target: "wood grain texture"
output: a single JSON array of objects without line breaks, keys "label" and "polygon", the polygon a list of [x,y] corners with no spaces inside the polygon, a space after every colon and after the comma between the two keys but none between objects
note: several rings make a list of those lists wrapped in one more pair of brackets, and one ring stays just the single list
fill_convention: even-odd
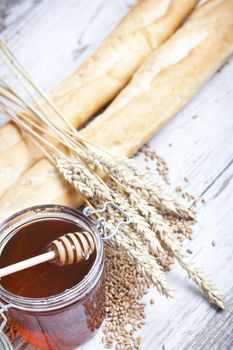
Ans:
[{"label": "wood grain texture", "polygon": [[7,28],[11,24],[16,22],[21,16],[26,16],[26,13],[28,13],[32,7],[32,6],[36,6],[41,0],[29,0],[31,1],[25,0],[1,0],[0,5],[0,32]]},{"label": "wood grain texture", "polygon": [[233,316],[232,312],[233,308],[233,290],[232,288],[226,296],[228,303],[229,307],[224,316],[221,312],[212,316],[208,323],[208,327],[203,328],[205,329],[199,331],[195,338],[195,340],[187,344],[187,346],[180,349],[187,349],[194,350],[199,349],[204,350],[209,349],[214,350],[218,350],[233,349],[233,339],[232,335],[233,331]]},{"label": "wood grain texture", "polygon": [[[202,196],[208,203],[199,209],[199,222],[196,226],[193,241],[186,244],[194,251],[192,259],[205,267],[207,271],[214,279],[226,298],[228,311],[220,313],[210,306],[178,267],[167,276],[175,286],[177,295],[175,300],[167,302],[152,289],[147,298],[155,294],[156,304],[147,307],[147,323],[141,332],[143,340],[143,350],[161,350],[163,344],[167,350],[233,350],[233,334],[232,330],[233,318],[233,281],[232,277],[233,261],[232,249],[233,245],[233,202],[232,198],[233,188],[233,118],[233,89],[232,85],[233,61],[230,61],[178,115],[152,139],[150,144],[156,151],[167,159],[170,167],[172,185],[182,185],[188,190]],[[95,15],[95,10],[101,3],[96,0],[88,2],[88,10],[85,1],[76,0],[77,6],[83,11],[77,20],[73,14],[72,1],[64,2],[63,7],[56,9],[55,0],[41,2],[7,28],[3,33],[15,51],[44,89],[47,89],[74,69],[77,63],[82,61],[85,55],[94,50],[97,41],[101,41],[127,9],[129,1],[118,0],[102,1],[102,8]],[[92,341],[79,349],[83,350],[103,350],[101,343],[101,332]],[[76,51],[74,61],[74,53],[78,46],[78,33],[82,30],[82,45],[88,45],[81,51]],[[42,23],[49,29],[46,38],[38,40]],[[76,40],[66,40],[66,33],[74,30]],[[38,61],[38,52],[42,52],[45,45],[47,54]],[[62,45],[56,45],[56,31],[62,38]],[[70,14],[70,28],[60,9],[66,14]],[[52,18],[53,23],[59,23],[59,29],[46,22]],[[32,50],[33,36],[36,40],[36,45]],[[217,241],[215,248],[210,244],[213,240]],[[139,162],[144,165],[143,158],[139,156]],[[184,175],[189,179],[189,183],[184,182]],[[21,35],[16,33],[21,28]],[[80,22],[81,29],[76,23]],[[155,167],[152,162],[151,169]]]}]

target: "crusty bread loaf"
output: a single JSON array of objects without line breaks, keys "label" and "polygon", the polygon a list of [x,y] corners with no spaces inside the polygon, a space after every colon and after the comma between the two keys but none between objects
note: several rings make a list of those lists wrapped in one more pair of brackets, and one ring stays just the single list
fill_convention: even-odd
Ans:
[{"label": "crusty bread loaf", "polygon": [[142,63],[151,53],[155,49],[164,41],[176,30],[183,20],[191,11],[198,1],[174,0],[145,0],[139,2],[137,6],[125,17],[119,26],[110,36],[102,47],[98,50],[78,69],[76,73],[67,78],[53,93],[53,97],[56,102],[65,106],[65,116],[77,126],[84,122],[98,110],[112,100],[117,94],[128,82],[132,76]]},{"label": "crusty bread loaf", "polygon": [[[233,0],[212,0],[196,9],[185,25],[181,28],[147,60],[128,85],[118,96],[104,113],[97,118],[87,127],[83,130],[83,134],[107,149],[111,148],[114,151],[131,156],[192,98],[228,58],[233,53]],[[104,125],[104,136],[99,131]]]},{"label": "crusty bread loaf", "polygon": [[129,81],[133,74],[150,54],[154,50],[169,37],[170,37],[181,24],[187,15],[189,15],[199,0],[139,0],[137,5],[126,15],[116,28],[109,36],[101,47],[74,72],[53,89],[51,93],[52,98],[66,118],[77,127],[81,125],[90,117],[114,98],[117,94]]},{"label": "crusty bread loaf", "polygon": [[155,49],[163,42],[174,33],[188,14],[193,10],[199,0],[141,0],[128,14],[108,38],[102,47],[101,47],[72,75],[66,79],[52,91],[53,99],[61,109],[66,117],[77,127],[87,120],[91,116],[113,99],[117,94],[128,82],[131,78],[133,74],[150,54]]},{"label": "crusty bread loaf", "polygon": [[[98,110],[115,97],[118,92],[125,86],[141,63],[147,58],[149,54],[171,35],[181,23],[186,16],[191,12],[198,0],[141,0],[128,14],[108,38],[104,44],[73,74],[60,83],[51,93],[51,97],[65,117],[77,127],[84,122]],[[0,172],[0,183],[2,180],[2,185],[0,189],[1,196],[15,181],[19,176],[37,160],[43,156],[33,149],[28,151],[24,140],[20,140],[18,131],[11,123],[0,129],[0,153],[17,143],[18,145],[5,153],[1,153],[0,162],[0,169],[8,162],[8,179],[4,182],[5,171]],[[12,162],[11,166],[7,160],[9,153],[12,160],[14,157],[14,151],[17,150],[18,157],[20,148],[22,152],[21,156],[22,164]],[[52,111],[50,111],[50,116],[54,116]]]},{"label": "crusty bread loaf", "polygon": [[[182,107],[189,101],[200,88],[220,67],[233,51],[233,0],[212,0],[195,11],[184,27],[159,49],[140,71],[129,85],[103,114],[98,117],[83,130],[82,134],[101,145],[120,153],[130,156]],[[81,203],[82,198],[59,176],[53,166],[46,160],[42,160],[33,167],[0,200],[0,209],[1,217],[5,217],[17,210],[30,205],[42,203],[61,203],[73,206]]]}]

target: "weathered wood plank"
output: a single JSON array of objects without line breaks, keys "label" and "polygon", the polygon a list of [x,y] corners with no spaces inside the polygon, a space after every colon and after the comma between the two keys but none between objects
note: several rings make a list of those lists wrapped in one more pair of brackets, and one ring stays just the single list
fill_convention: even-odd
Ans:
[{"label": "weathered wood plank", "polygon": [[[164,343],[167,349],[198,350],[206,349],[212,350],[211,335],[218,328],[218,337],[215,339],[216,349],[232,349],[233,333],[229,333],[229,338],[226,337],[226,333],[225,322],[232,328],[232,300],[233,296],[232,275],[233,258],[232,253],[233,240],[232,233],[232,218],[233,202],[231,196],[233,188],[233,181],[229,180],[233,178],[233,165],[216,182],[206,193],[207,203],[200,211],[199,216],[199,222],[195,228],[194,242],[186,244],[195,252],[192,258],[197,264],[204,266],[206,271],[212,276],[223,293],[227,302],[227,312],[220,313],[212,307],[202,298],[197,290],[192,283],[188,281],[183,272],[178,267],[168,274],[173,283],[176,287],[177,293],[177,300],[168,303],[158,296],[154,311],[149,305],[148,312],[148,326],[143,331],[143,349],[160,349]],[[201,339],[197,339],[202,333],[205,338],[205,347],[202,347]],[[212,247],[211,241],[216,240],[216,247]],[[227,181],[228,184],[224,189],[223,186]],[[225,347],[219,345],[223,343]],[[209,340],[207,335],[209,331]]]},{"label": "weathered wood plank", "polygon": [[184,349],[195,350],[217,350],[221,349],[222,350],[226,350],[233,349],[233,315],[232,311],[233,307],[233,287],[226,297],[228,302],[229,308],[225,313],[220,313],[212,317],[208,323],[208,326],[201,330],[195,337],[192,342],[190,342],[186,345]]},{"label": "weathered wood plank", "polygon": [[31,9],[36,7],[37,4],[43,0],[1,0],[0,5],[0,32],[5,29],[9,26],[16,23],[19,18],[22,17],[26,16]]}]

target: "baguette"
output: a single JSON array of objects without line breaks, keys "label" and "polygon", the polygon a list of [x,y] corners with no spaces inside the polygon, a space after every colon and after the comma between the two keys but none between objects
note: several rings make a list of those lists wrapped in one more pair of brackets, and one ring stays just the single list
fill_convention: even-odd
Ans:
[{"label": "baguette", "polygon": [[[82,131],[85,136],[105,148],[123,154],[131,156],[145,143],[187,103],[226,61],[233,52],[233,0],[212,0],[204,4],[195,10],[185,25],[181,28],[148,59],[128,85],[118,96],[104,113],[97,118],[87,127]],[[99,131],[104,124],[104,132]]]},{"label": "baguette", "polygon": [[76,72],[65,80],[54,90],[52,94],[54,102],[60,107],[60,103],[63,107],[64,115],[77,127],[84,123],[85,121],[113,99],[119,92],[129,81],[134,73],[148,56],[176,31],[184,19],[194,8],[199,0],[141,0],[136,6],[123,20],[106,41],[104,45],[97,50]]},{"label": "baguette", "polygon": [[[100,145],[124,155],[131,156],[144,143],[181,108],[191,99],[200,88],[220,67],[233,51],[233,0],[212,0],[203,5],[196,11],[182,28],[166,43],[162,46],[144,66],[129,85],[103,114],[99,116],[80,132],[85,136],[96,142]],[[48,203],[66,204],[72,206],[77,206],[81,204],[83,198],[69,187],[48,160],[41,160],[26,173],[0,200],[0,212],[2,218],[24,207],[37,204]]]},{"label": "baguette", "polygon": [[[178,27],[195,6],[198,0],[141,0],[129,13],[103,44],[77,71],[62,82],[51,92],[51,98],[66,118],[76,127],[82,125],[85,121],[116,96],[116,95],[127,83],[143,61],[147,58],[149,54],[171,35]],[[0,150],[1,154],[0,159],[0,164],[1,170],[8,162],[7,181],[5,181],[5,172],[0,170],[0,196],[19,178],[21,174],[40,158],[42,158],[42,154],[37,153],[34,147],[27,152],[27,147],[25,139],[21,139],[18,129],[11,124],[8,124],[0,129]],[[18,157],[20,148],[22,151],[20,158],[24,161],[20,164],[14,162],[10,165],[8,161],[9,153],[11,159],[14,159],[16,149]],[[4,154],[3,152],[7,150],[7,145],[12,149]],[[50,109],[50,116],[55,117]],[[11,147],[17,144],[14,148]]]}]

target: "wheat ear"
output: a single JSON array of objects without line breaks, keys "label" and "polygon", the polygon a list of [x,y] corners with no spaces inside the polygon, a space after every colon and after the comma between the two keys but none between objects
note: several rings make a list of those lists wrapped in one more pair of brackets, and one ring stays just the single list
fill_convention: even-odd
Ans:
[{"label": "wheat ear", "polygon": [[172,213],[186,219],[194,219],[194,214],[190,209],[186,208],[184,204],[177,200],[177,198],[171,193],[166,185],[159,182],[155,181],[153,175],[149,171],[139,168],[135,161],[127,158],[116,155],[114,158],[96,151],[86,152],[85,151],[80,154],[89,164],[94,165],[101,169],[105,172],[115,177],[118,181],[127,186],[131,187],[135,190],[146,200],[152,205],[156,206],[158,208],[163,212],[168,213]]},{"label": "wheat ear", "polygon": [[213,282],[209,280],[209,279],[203,271],[201,267],[194,266],[189,264],[186,259],[184,253],[182,253],[180,247],[174,239],[174,236],[168,227],[163,230],[160,228],[166,226],[165,224],[161,224],[161,220],[162,219],[158,218],[158,223],[160,222],[158,229],[158,233],[162,242],[163,242],[167,249],[167,250],[171,252],[176,260],[177,260],[181,267],[185,269],[188,275],[197,285],[207,297],[211,303],[212,303],[223,309],[225,308],[224,300],[218,291],[217,288]]},{"label": "wheat ear", "polygon": [[[120,196],[113,193],[98,180],[95,175],[92,175],[87,168],[83,167],[80,161],[74,160],[63,159],[59,156],[56,157],[58,169],[71,185],[77,189],[83,194],[87,192],[87,188],[91,188],[89,193],[90,199],[104,200],[109,199],[113,200],[123,208],[127,210],[129,214],[131,214],[133,222],[132,225],[136,228],[138,232],[143,233],[143,235],[147,235],[150,231],[145,223],[135,215],[129,207]],[[146,267],[139,267],[146,270],[145,271],[148,277],[149,273],[149,261],[153,269],[151,277],[155,285],[155,279],[157,279],[157,289],[167,296],[172,296],[171,287],[166,290],[167,284],[165,275],[162,271],[154,258],[150,254],[145,251]],[[140,263],[144,262],[144,256],[142,259],[143,251],[136,247],[131,236],[130,242],[133,243],[131,251],[126,252]],[[155,243],[154,246],[156,253],[164,253],[164,251],[158,240],[151,230],[151,234],[153,233]],[[121,242],[122,246],[128,242],[117,234],[117,243]],[[137,245],[142,247],[142,243],[137,239]],[[115,213],[111,211],[111,215],[115,215]],[[134,238],[138,238],[135,234]]]},{"label": "wheat ear", "polygon": [[108,192],[105,187],[99,182],[95,175],[90,172],[81,162],[56,155],[55,159],[56,161],[56,165],[59,171],[63,176],[74,188],[79,190],[85,197],[91,199],[98,198],[106,200],[112,200],[109,196]]},{"label": "wheat ear", "polygon": [[137,232],[148,242],[152,253],[156,255],[166,255],[164,250],[160,243],[155,234],[141,216],[137,214],[135,210],[131,207],[128,204],[121,196],[110,189],[98,179],[98,177],[93,174],[80,162],[76,160],[70,160],[57,156],[56,159],[58,169],[65,178],[71,185],[77,189],[79,189],[81,193],[89,199],[112,200],[120,206],[130,214],[132,218],[132,225]]},{"label": "wheat ear", "polygon": [[199,287],[211,302],[215,304],[221,308],[224,308],[224,303],[223,299],[219,294],[216,287],[213,282],[209,280],[202,269],[191,265],[185,260],[184,255],[181,250],[181,247],[176,238],[172,232],[170,228],[164,221],[162,217],[158,214],[154,208],[150,206],[134,191],[128,187],[124,186],[124,189],[129,195],[131,205],[135,206],[140,211],[144,218],[150,225],[154,232],[158,232],[161,240],[165,245],[167,247],[168,251],[172,253],[181,266],[181,267],[185,269],[188,275]]}]

